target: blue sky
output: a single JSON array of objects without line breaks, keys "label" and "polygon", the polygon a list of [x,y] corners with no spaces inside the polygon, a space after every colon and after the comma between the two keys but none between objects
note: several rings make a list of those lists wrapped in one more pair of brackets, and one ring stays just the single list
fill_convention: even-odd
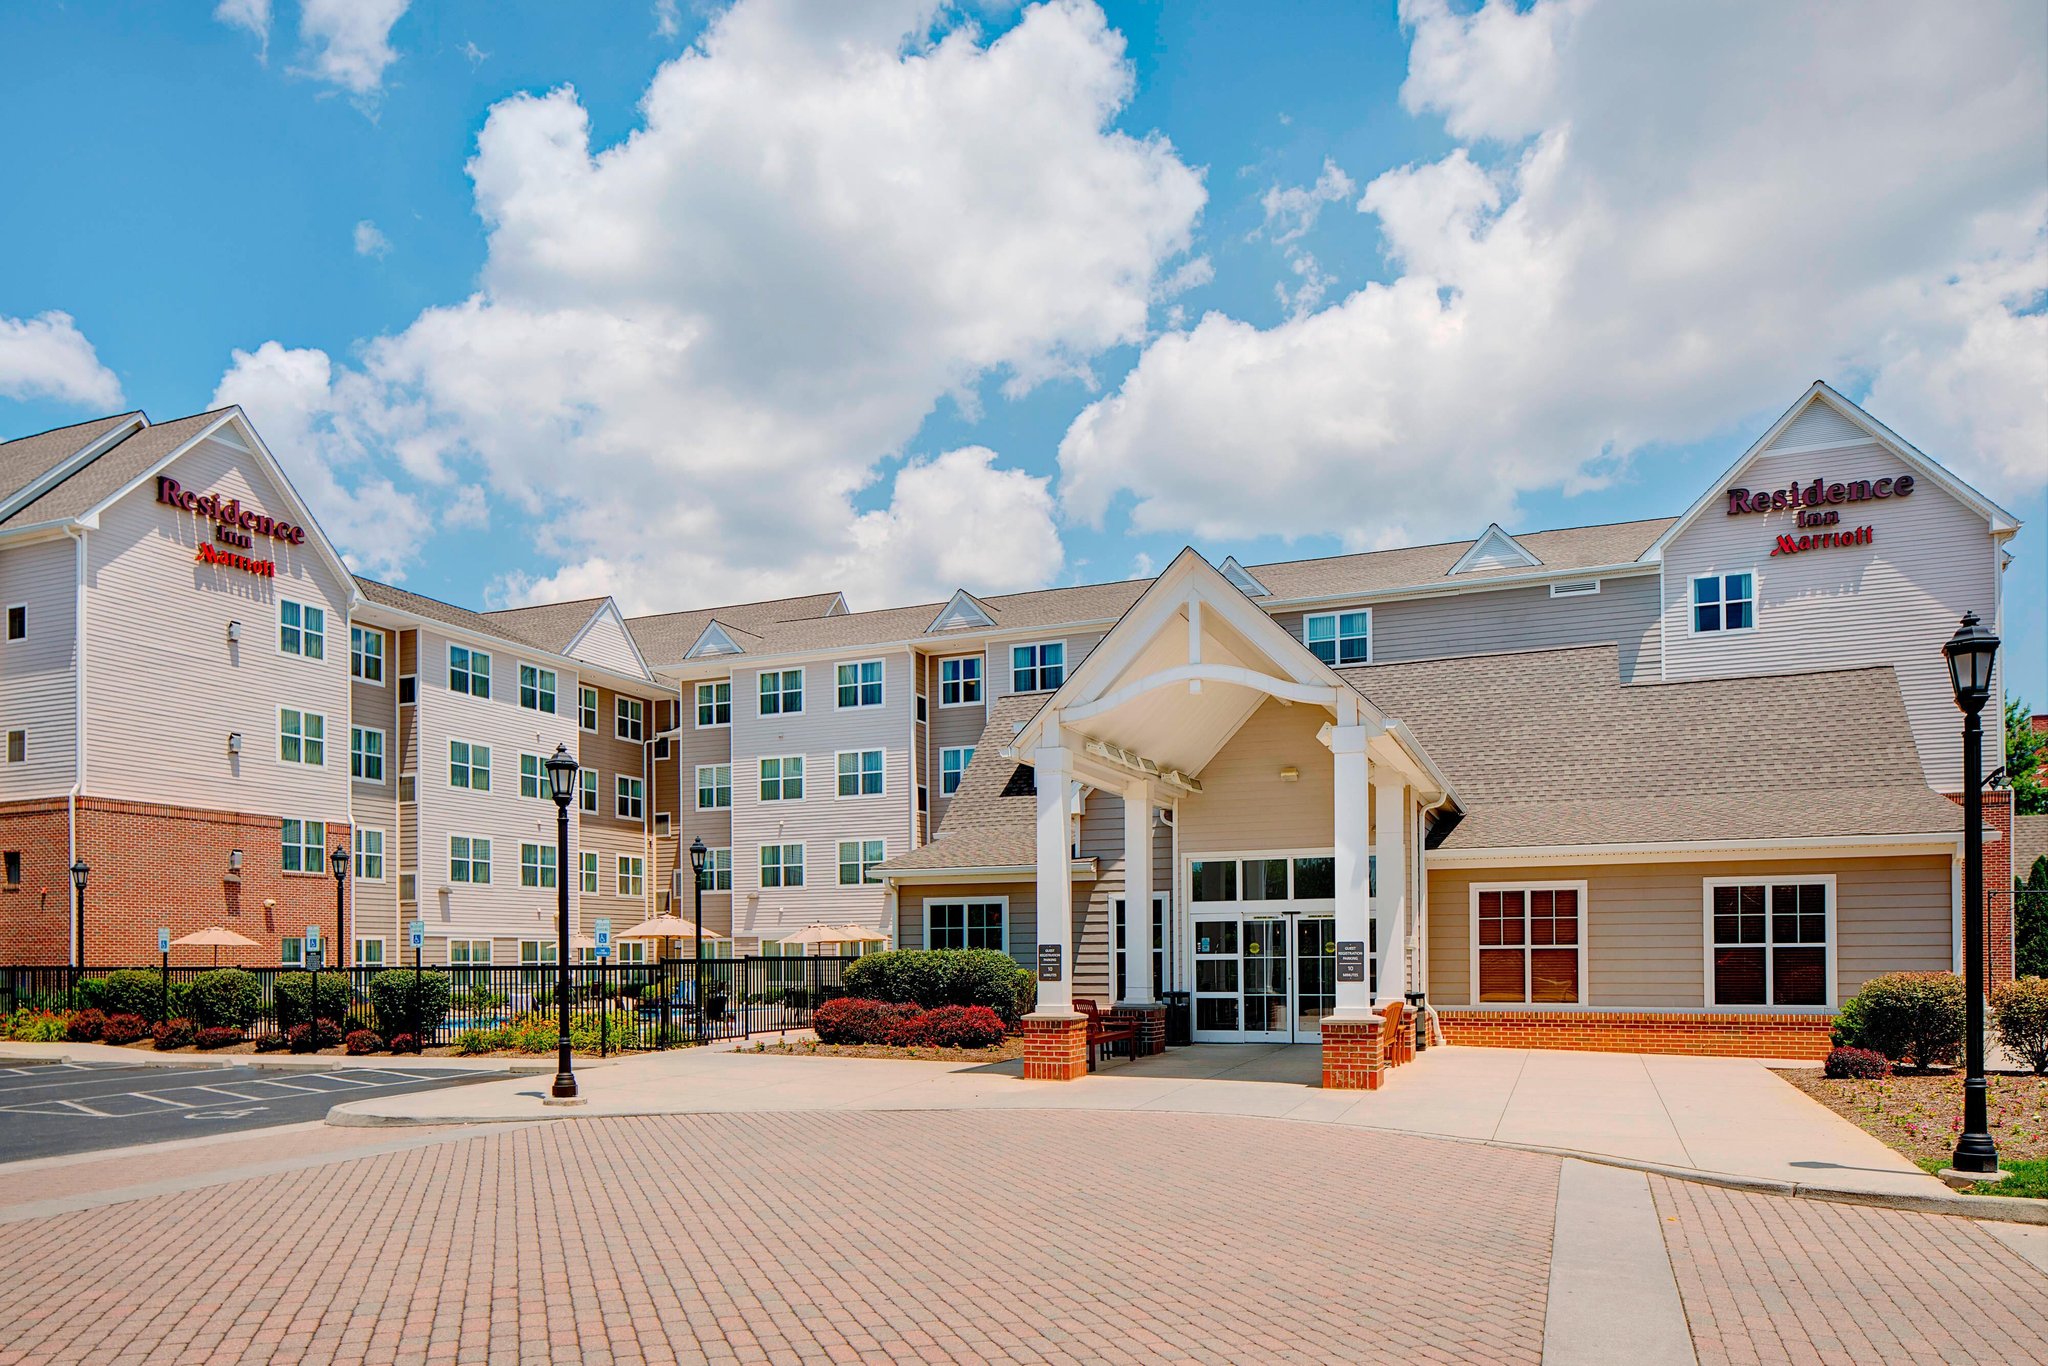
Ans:
[{"label": "blue sky", "polygon": [[843,586],[858,606],[1141,573],[1187,543],[1248,561],[1470,535],[1492,518],[1526,530],[1680,511],[1812,378],[1828,378],[2024,518],[2006,616],[2014,688],[2047,704],[2048,258],[2048,37],[2031,5],[1975,7],[1967,24],[1876,6],[1854,32],[1783,5],[1719,24],[1687,5],[1217,4],[725,6],[282,0],[175,6],[71,3],[0,11],[8,139],[0,143],[0,433],[25,433],[122,405],[170,418],[224,398],[244,402],[356,564],[465,604],[611,591],[639,610]]}]

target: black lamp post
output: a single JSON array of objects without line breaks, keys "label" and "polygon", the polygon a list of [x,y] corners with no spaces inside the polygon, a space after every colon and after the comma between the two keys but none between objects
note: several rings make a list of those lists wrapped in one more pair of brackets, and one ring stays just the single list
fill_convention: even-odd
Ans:
[{"label": "black lamp post", "polygon": [[1985,971],[1982,823],[1982,731],[1980,715],[1992,692],[1993,668],[2000,641],[1973,612],[1965,614],[1955,635],[1943,646],[1957,705],[1964,715],[1963,746],[1964,889],[1966,1018],[1966,1065],[1963,1128],[1951,1160],[1954,1172],[1981,1176],[1998,1172],[1998,1156],[1989,1128],[1983,1044]]},{"label": "black lamp post", "polygon": [[339,966],[345,969],[350,966],[349,950],[342,947],[347,944],[345,920],[345,884],[349,870],[350,856],[348,851],[343,845],[337,845],[329,854],[330,865],[336,884],[336,930],[334,955],[339,961]]},{"label": "black lamp post", "polygon": [[578,763],[563,743],[545,762],[551,793],[558,809],[557,871],[558,951],[556,992],[558,1013],[558,1071],[551,1090],[551,1098],[557,1102],[574,1102],[579,1094],[572,1068],[569,1003],[569,910],[567,869],[569,808],[577,783]]},{"label": "black lamp post", "polygon": [[74,936],[74,958],[75,966],[74,981],[82,977],[85,966],[85,892],[90,867],[80,858],[71,865],[69,870],[75,893]]},{"label": "black lamp post", "polygon": [[704,1042],[705,1016],[702,966],[703,962],[703,930],[702,899],[704,875],[709,851],[700,836],[694,838],[689,848],[689,858],[693,870],[694,900],[695,956],[693,995],[697,1043]]}]

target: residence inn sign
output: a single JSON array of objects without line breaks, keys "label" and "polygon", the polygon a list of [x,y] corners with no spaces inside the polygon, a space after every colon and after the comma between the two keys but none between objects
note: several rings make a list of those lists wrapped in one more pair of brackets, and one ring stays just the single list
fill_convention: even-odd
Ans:
[{"label": "residence inn sign", "polygon": [[1796,554],[1807,550],[1872,544],[1875,527],[1866,525],[1847,530],[1816,530],[1839,527],[1840,515],[1837,505],[1910,497],[1917,482],[1911,474],[1892,477],[1834,482],[1818,477],[1803,486],[1796,482],[1780,489],[1754,492],[1742,487],[1728,489],[1727,515],[1731,517],[1793,509],[1797,514],[1796,527],[1810,530],[1801,535],[1777,534],[1771,556]]}]

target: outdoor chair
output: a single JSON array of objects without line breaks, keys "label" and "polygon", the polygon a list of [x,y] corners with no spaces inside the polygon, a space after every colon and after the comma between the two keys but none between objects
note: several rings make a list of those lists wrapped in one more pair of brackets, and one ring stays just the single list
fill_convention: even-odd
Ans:
[{"label": "outdoor chair", "polygon": [[1382,1034],[1384,1063],[1390,1068],[1412,1060],[1413,1055],[1412,1030],[1404,1028],[1406,1007],[1404,1002],[1392,1001],[1381,1010],[1384,1022]]},{"label": "outdoor chair", "polygon": [[1087,1018],[1088,1070],[1096,1070],[1097,1050],[1119,1042],[1125,1043],[1127,1057],[1135,1060],[1138,1049],[1137,1041],[1138,1031],[1135,1023],[1105,1017],[1096,1002],[1086,998],[1078,998],[1073,1001],[1074,1009]]}]

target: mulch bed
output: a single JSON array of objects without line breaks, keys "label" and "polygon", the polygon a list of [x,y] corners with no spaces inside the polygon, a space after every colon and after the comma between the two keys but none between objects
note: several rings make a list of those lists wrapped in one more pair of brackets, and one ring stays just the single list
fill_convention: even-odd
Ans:
[{"label": "mulch bed", "polygon": [[[1827,1079],[1816,1068],[1775,1070],[1780,1077],[1920,1165],[1946,1166],[1961,1127],[1963,1077],[1960,1072],[1900,1075],[1884,1080]],[[1988,1076],[1989,1128],[2003,1162],[2048,1159],[2048,1077],[1995,1074]]]},{"label": "mulch bed", "polygon": [[906,1059],[949,1062],[990,1063],[1021,1059],[1024,1052],[1023,1039],[1013,1035],[994,1047],[980,1049],[925,1047],[904,1047],[884,1045],[824,1045],[813,1039],[759,1045],[747,1051],[787,1055]]}]

